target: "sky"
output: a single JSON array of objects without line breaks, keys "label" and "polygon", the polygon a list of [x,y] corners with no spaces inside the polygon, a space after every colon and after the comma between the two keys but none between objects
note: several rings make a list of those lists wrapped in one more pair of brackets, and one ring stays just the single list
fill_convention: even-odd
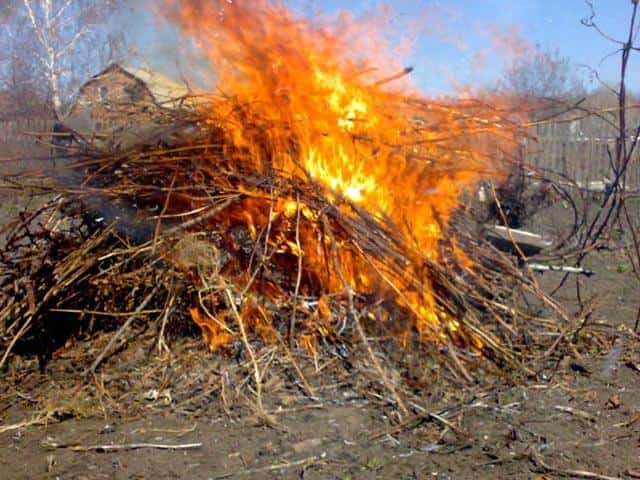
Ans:
[{"label": "sky", "polygon": [[[585,0],[428,0],[419,1],[397,0],[386,4],[391,6],[388,24],[398,44],[412,44],[412,50],[403,61],[414,68],[413,79],[418,88],[428,95],[445,95],[452,94],[469,86],[490,87],[496,83],[506,65],[517,55],[524,53],[522,47],[526,45],[559,50],[560,55],[570,58],[579,74],[584,75],[588,87],[598,86],[588,69],[596,69],[603,81],[614,83],[619,76],[619,55],[603,59],[618,47],[594,30],[581,24],[581,19],[590,16],[590,9]],[[145,9],[128,20],[136,23],[136,33],[149,50],[143,56],[146,65],[175,75],[177,49],[171,42],[172,31],[158,28],[158,24]],[[374,11],[380,4],[362,0],[284,0],[296,14],[314,18],[331,16],[345,10],[357,16]],[[631,8],[631,0],[592,0],[596,21],[603,31],[612,37],[622,40],[626,36]],[[632,57],[627,78],[631,89],[637,88],[640,79],[640,62]],[[190,62],[182,61],[181,69]]]}]

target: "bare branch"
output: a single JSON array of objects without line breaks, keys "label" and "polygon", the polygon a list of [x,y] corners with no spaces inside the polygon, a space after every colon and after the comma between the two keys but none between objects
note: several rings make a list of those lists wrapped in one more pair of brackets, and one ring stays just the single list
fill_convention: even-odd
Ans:
[{"label": "bare branch", "polygon": [[47,47],[47,43],[42,30],[40,28],[32,7],[31,0],[23,0],[27,13],[33,27],[34,31],[40,42],[42,46],[46,49]]},{"label": "bare branch", "polygon": [[613,43],[619,44],[621,46],[625,44],[625,42],[618,40],[614,39],[613,37],[601,30],[597,23],[594,20],[596,16],[595,10],[592,1],[588,0],[585,0],[585,2],[590,8],[590,13],[589,17],[586,17],[581,20],[582,25],[595,30],[604,38]]},{"label": "bare branch", "polygon": [[72,49],[79,40],[90,32],[89,28],[83,27],[80,31],[75,34],[73,38],[59,49],[56,53],[57,58],[65,55],[68,51]]}]

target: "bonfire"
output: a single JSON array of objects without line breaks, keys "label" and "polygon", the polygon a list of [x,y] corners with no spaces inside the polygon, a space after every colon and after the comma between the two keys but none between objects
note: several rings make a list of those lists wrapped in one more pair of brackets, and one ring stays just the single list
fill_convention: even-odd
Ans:
[{"label": "bonfire", "polygon": [[[412,70],[359,47],[360,24],[347,19],[332,28],[297,18],[284,8],[262,0],[246,3],[185,1],[169,6],[173,23],[206,55],[218,81],[210,94],[195,93],[190,108],[172,110],[172,135],[151,145],[144,141],[123,151],[104,151],[85,147],[77,137],[59,156],[67,156],[67,167],[36,187],[57,195],[38,211],[22,217],[7,229],[8,247],[2,255],[0,326],[4,349],[0,366],[18,345],[31,345],[44,358],[88,322],[122,334],[135,318],[157,319],[159,348],[167,349],[166,335],[196,324],[211,351],[232,351],[241,343],[252,357],[258,343],[282,344],[316,355],[327,345],[354,336],[366,342],[372,330],[407,349],[427,347],[448,357],[463,379],[471,380],[469,365],[526,370],[530,356],[519,345],[536,320],[525,317],[508,301],[515,280],[527,291],[536,292],[535,283],[499,254],[480,244],[464,212],[479,180],[500,180],[517,145],[517,119],[511,106],[499,99],[429,99],[416,92],[407,77]],[[95,369],[109,352],[106,348],[89,369]],[[559,327],[548,322],[538,328],[558,331]]]}]

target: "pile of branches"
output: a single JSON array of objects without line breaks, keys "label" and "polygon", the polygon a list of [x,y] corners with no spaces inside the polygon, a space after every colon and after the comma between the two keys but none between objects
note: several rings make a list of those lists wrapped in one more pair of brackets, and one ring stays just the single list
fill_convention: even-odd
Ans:
[{"label": "pile of branches", "polygon": [[[113,154],[68,145],[66,165],[50,183],[14,184],[14,188],[38,188],[47,200],[37,211],[25,212],[5,229],[6,246],[0,253],[0,367],[5,365],[12,352],[35,351],[43,362],[72,335],[98,330],[115,330],[113,340],[89,368],[95,369],[134,320],[146,319],[157,328],[158,347],[165,350],[170,336],[201,331],[210,349],[230,352],[242,346],[252,357],[256,342],[289,344],[317,355],[326,345],[356,337],[367,343],[367,331],[392,339],[406,347],[440,352],[457,370],[461,378],[472,381],[474,368],[535,374],[532,361],[547,357],[584,327],[584,317],[568,319],[561,307],[539,290],[535,279],[517,267],[512,260],[478,241],[472,228],[457,227],[456,237],[474,263],[472,267],[460,265],[449,252],[455,247],[443,239],[438,263],[431,260],[406,241],[390,218],[372,214],[310,179],[277,170],[264,161],[259,163],[230,143],[223,130],[194,116],[158,139]],[[406,295],[427,289],[433,294],[442,326],[432,333],[417,330],[409,319],[417,313]],[[537,298],[554,316],[542,318],[518,308],[524,295]],[[274,154],[264,142],[264,159]]]}]

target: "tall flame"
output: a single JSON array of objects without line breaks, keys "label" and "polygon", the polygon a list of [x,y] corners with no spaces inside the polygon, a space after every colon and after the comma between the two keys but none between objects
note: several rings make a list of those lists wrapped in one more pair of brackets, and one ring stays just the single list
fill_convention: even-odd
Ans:
[{"label": "tall flame", "polygon": [[[211,123],[221,123],[235,146],[247,152],[259,168],[285,172],[293,178],[309,178],[326,188],[329,194],[346,198],[375,217],[389,219],[399,228],[407,243],[432,261],[441,261],[441,244],[462,192],[483,176],[495,174],[498,170],[490,154],[497,152],[495,137],[511,137],[498,123],[500,119],[495,113],[483,113],[481,109],[461,109],[419,97],[394,80],[397,67],[380,75],[380,69],[390,63],[359,49],[358,34],[364,28],[344,14],[336,28],[315,26],[311,21],[295,17],[286,7],[265,0],[239,1],[167,0],[171,19],[205,54],[218,78],[219,93],[236,101],[220,101],[211,106]],[[415,325],[420,332],[437,332],[443,316],[430,292],[403,293],[404,302],[415,314]],[[383,32],[369,31],[366,45],[383,45]],[[256,141],[252,125],[268,131],[268,146]],[[468,260],[458,247],[448,252],[466,265]],[[352,272],[350,279],[363,285],[371,284],[371,280]],[[458,323],[450,319],[447,328],[455,330]],[[293,208],[284,204],[281,208],[286,215]]]}]

